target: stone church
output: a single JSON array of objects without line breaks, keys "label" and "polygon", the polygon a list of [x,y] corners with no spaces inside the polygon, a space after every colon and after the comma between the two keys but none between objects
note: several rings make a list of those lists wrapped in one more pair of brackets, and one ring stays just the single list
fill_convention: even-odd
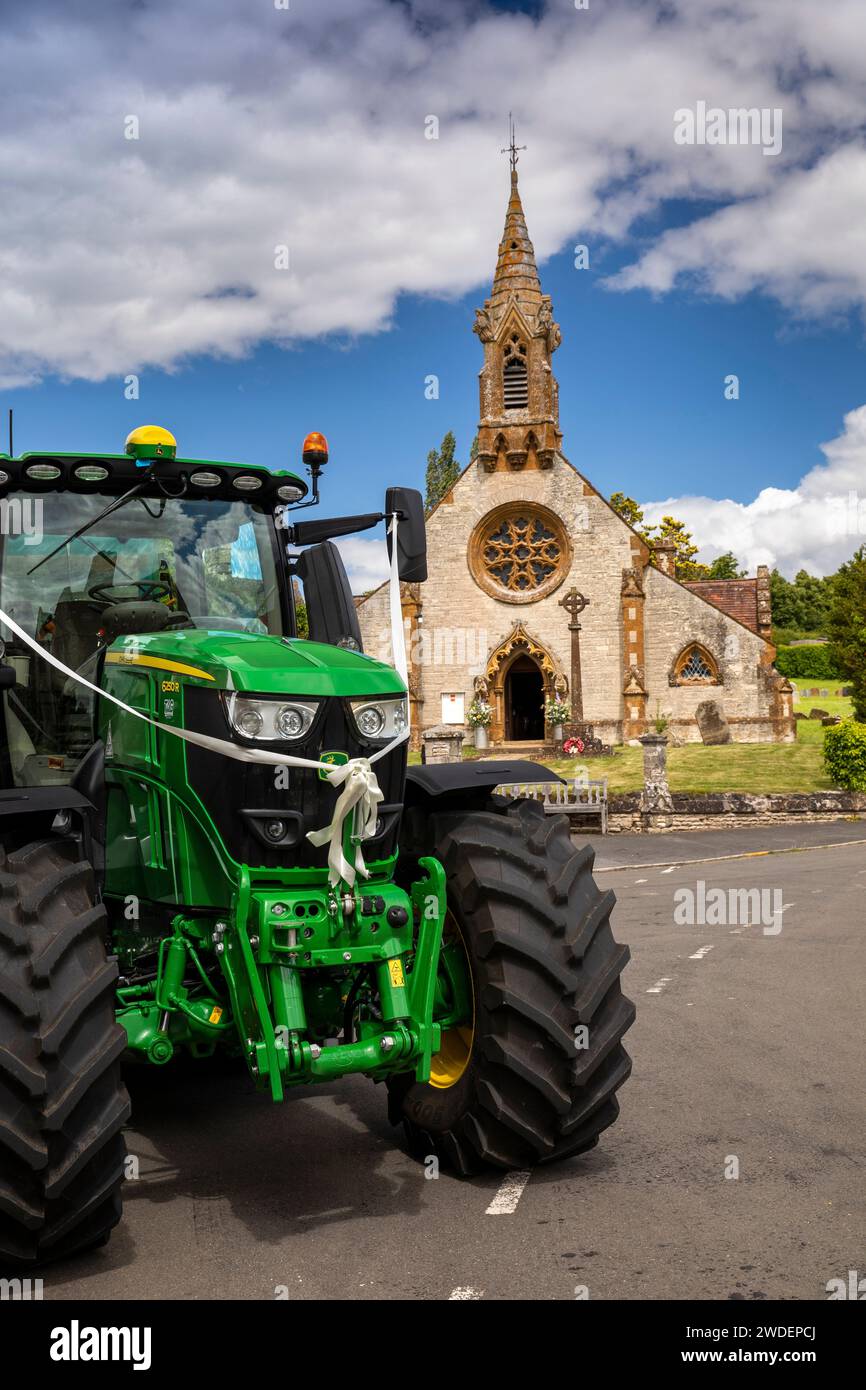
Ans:
[{"label": "stone church", "polygon": [[[651,550],[564,455],[559,420],[559,392],[551,361],[562,337],[541,284],[520,198],[515,158],[512,154],[511,192],[490,296],[476,312],[474,328],[483,348],[477,454],[428,519],[429,579],[421,585],[404,585],[402,594],[409,655],[413,734],[442,723],[463,726],[471,700],[478,695],[492,705],[491,745],[542,744],[553,736],[543,714],[546,701],[557,696],[570,703],[574,730],[609,744],[625,742],[651,729],[656,714],[666,715],[673,741],[699,741],[706,712],[725,720],[734,741],[791,741],[794,737],[791,685],[773,668],[769,581],[765,567],[752,579],[682,583],[673,576],[673,550],[658,544]],[[387,585],[358,601],[365,651],[387,659],[390,652]]]}]

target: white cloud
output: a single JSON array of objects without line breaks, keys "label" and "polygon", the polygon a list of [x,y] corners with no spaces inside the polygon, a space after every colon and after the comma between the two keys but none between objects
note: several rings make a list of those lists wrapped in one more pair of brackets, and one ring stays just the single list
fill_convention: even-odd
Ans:
[{"label": "white cloud", "polygon": [[[289,10],[228,0],[158,0],[122,6],[107,0],[46,10],[0,2],[0,161],[4,168],[3,218],[0,224],[0,384],[35,382],[47,371],[94,380],[154,366],[172,368],[194,353],[238,356],[263,340],[288,343],[325,334],[355,335],[384,329],[400,292],[460,294],[486,281],[504,210],[505,164],[498,157],[505,104],[513,104],[528,153],[521,168],[536,248],[543,258],[574,238],[618,237],[666,198],[704,198],[731,205],[661,239],[617,282],[662,289],[693,273],[715,292],[734,295],[759,285],[799,312],[863,305],[866,285],[856,245],[866,198],[866,157],[856,135],[866,119],[866,63],[861,0],[756,0],[620,1],[578,12],[567,0],[550,0],[539,21],[476,3],[396,4],[381,0],[293,0]],[[684,147],[673,144],[673,111],[701,100],[720,106],[783,107],[784,152],[769,160],[755,147]],[[274,247],[290,246],[290,271],[274,269]],[[440,118],[439,141],[424,139],[424,117]],[[138,117],[141,138],[124,140],[124,119]]]},{"label": "white cloud", "polygon": [[335,542],[340,552],[349,577],[352,592],[356,595],[366,593],[377,587],[388,577],[389,567],[387,548],[384,538],[380,540],[352,537],[340,539]]},{"label": "white cloud", "polygon": [[667,513],[682,519],[701,548],[700,557],[706,562],[730,550],[752,574],[759,563],[777,567],[789,578],[802,568],[819,575],[832,573],[866,541],[866,404],[846,414],[842,434],[822,446],[826,461],[806,474],[795,489],[765,488],[748,504],[691,495],[644,504],[646,521],[656,524]]},{"label": "white cloud", "polygon": [[756,288],[772,294],[800,315],[819,315],[866,302],[866,257],[863,230],[866,220],[866,146],[852,145],[821,158],[812,169],[792,173],[763,197],[729,206],[693,224],[666,232],[640,260],[611,280],[618,289],[641,287],[666,292],[683,276],[693,277],[701,287],[726,298],[736,298]]}]

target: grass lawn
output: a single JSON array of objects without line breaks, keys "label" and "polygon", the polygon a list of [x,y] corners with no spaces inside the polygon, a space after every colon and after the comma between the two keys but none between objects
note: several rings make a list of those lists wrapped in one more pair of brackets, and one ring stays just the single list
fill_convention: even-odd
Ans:
[{"label": "grass lawn", "polygon": [[[824,729],[819,721],[797,721],[797,741],[792,744],[733,744],[707,747],[699,743],[670,748],[668,754],[669,786],[675,792],[729,791],[762,794],[777,792],[808,792],[833,789],[834,784],[824,770],[822,756]],[[642,784],[643,749],[621,746],[609,757],[585,760],[592,778],[608,777],[609,793],[641,790]],[[832,714],[850,717],[852,711],[850,698],[830,696],[795,700],[794,709],[807,714],[816,705]],[[563,776],[573,776],[580,760],[557,759],[545,764]],[[413,754],[409,761],[419,762],[419,755]]]}]

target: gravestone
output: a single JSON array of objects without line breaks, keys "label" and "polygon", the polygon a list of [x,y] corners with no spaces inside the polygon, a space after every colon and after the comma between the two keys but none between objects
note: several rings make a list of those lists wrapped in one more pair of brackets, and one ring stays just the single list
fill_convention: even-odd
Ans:
[{"label": "gravestone", "polygon": [[457,762],[461,761],[463,736],[462,731],[448,725],[440,725],[424,730],[422,734],[422,763],[427,764],[435,764]]},{"label": "gravestone", "polygon": [[720,703],[715,700],[705,700],[698,705],[695,714],[702,740],[705,745],[718,745],[730,743],[732,739],[731,732]]},{"label": "gravestone", "polygon": [[820,720],[829,717],[829,711],[814,706],[809,713],[809,718],[813,720]]}]

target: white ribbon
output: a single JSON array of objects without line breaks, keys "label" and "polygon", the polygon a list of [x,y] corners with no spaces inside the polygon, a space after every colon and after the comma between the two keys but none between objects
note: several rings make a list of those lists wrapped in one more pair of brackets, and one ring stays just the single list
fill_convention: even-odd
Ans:
[{"label": "white ribbon", "polygon": [[408,671],[404,624],[402,610],[400,590],[397,541],[398,533],[398,517],[395,512],[392,517],[389,529],[391,537],[391,553],[389,583],[389,599],[392,651],[393,664],[408,690]]},{"label": "white ribbon", "polygon": [[[375,835],[378,818],[378,807],[384,798],[371,764],[384,757],[410,736],[409,727],[371,757],[352,758],[343,764],[326,763],[256,747],[236,744],[226,740],[165,724],[134,708],[110,692],[94,684],[67,666],[25,632],[10,616],[0,609],[0,623],[40,657],[68,678],[144,722],[183,741],[241,762],[312,769],[325,772],[328,783],[343,789],[338,798],[330,824],[321,830],[308,832],[306,837],[316,848],[329,842],[329,882],[335,886],[342,878],[351,889],[359,876],[369,877],[361,849],[361,841]],[[394,514],[391,525],[392,549],[389,584],[394,666],[408,687],[406,656],[397,560],[397,518]],[[354,817],[352,834],[357,840],[354,863],[348,862],[343,851],[344,825],[350,815]]]},{"label": "white ribbon", "polygon": [[[330,883],[335,884],[341,879],[353,887],[357,875],[369,877],[361,849],[361,841],[375,835],[378,818],[378,806],[384,798],[369,760],[356,758],[334,768],[328,779],[334,785],[344,785],[336,805],[331,824],[323,829],[306,833],[308,840],[317,847],[331,841],[328,857]],[[343,849],[343,826],[349,814],[354,816],[352,837],[356,839],[354,863],[347,861]]]}]

